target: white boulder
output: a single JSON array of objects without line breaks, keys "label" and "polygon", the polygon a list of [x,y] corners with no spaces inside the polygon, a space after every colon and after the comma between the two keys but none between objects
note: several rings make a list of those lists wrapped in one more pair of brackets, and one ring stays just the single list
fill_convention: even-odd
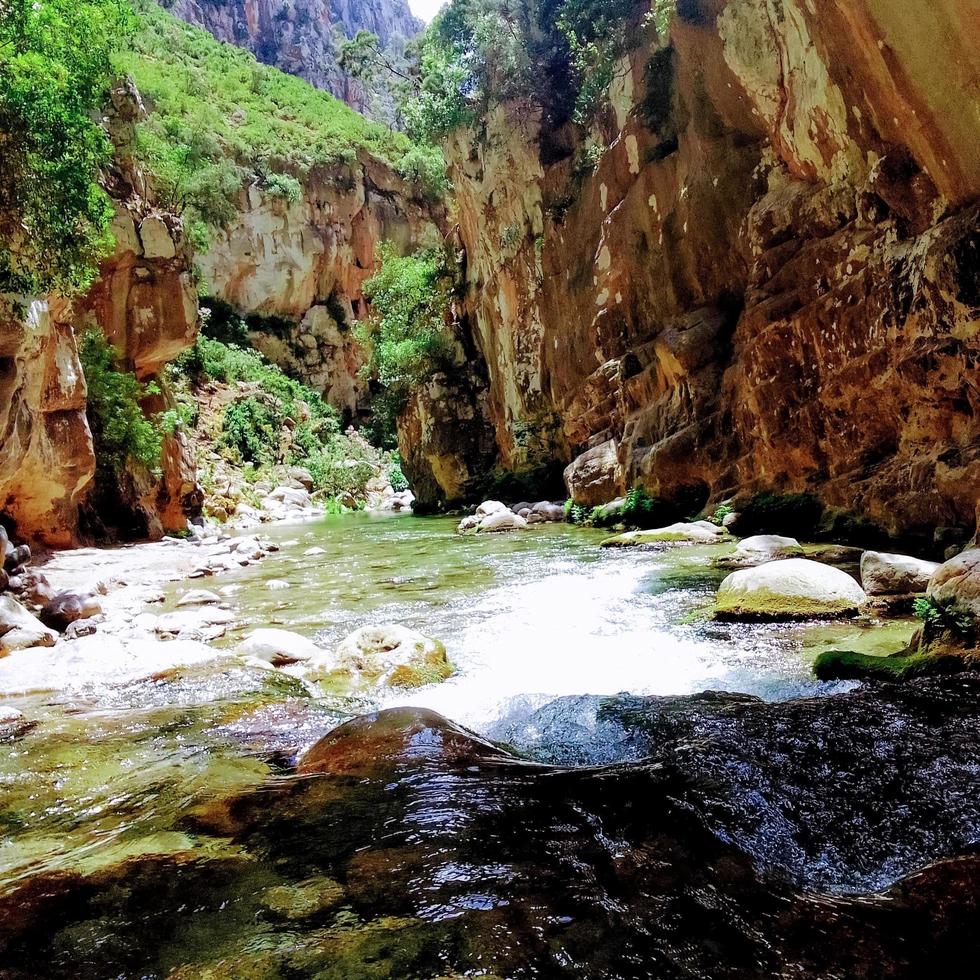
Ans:
[{"label": "white boulder", "polygon": [[817,618],[855,614],[867,597],[864,591],[853,578],[837,568],[807,559],[789,558],[733,572],[722,581],[716,600],[715,617],[726,619],[786,619]]},{"label": "white boulder", "polygon": [[867,551],[861,555],[860,568],[863,588],[870,595],[896,595],[925,592],[933,575],[940,566],[936,563],[902,555]]},{"label": "white boulder", "polygon": [[307,638],[295,632],[274,628],[262,628],[252,632],[239,644],[236,651],[240,656],[257,659],[278,666],[293,663],[309,661],[323,655],[325,651]]}]

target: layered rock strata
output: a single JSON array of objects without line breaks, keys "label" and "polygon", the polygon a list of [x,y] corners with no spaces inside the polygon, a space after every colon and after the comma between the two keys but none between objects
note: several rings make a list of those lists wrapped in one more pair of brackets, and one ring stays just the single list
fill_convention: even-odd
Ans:
[{"label": "layered rock strata", "polygon": [[603,486],[611,498],[637,482],[666,497],[695,488],[713,500],[749,487],[817,491],[827,504],[866,514],[890,533],[926,537],[942,526],[964,539],[973,532],[980,479],[980,399],[975,381],[980,360],[980,303],[976,84],[980,68],[965,8],[945,0],[917,13],[898,3],[785,0],[702,0],[681,4],[666,37],[651,25],[636,33],[637,46],[618,64],[606,114],[587,133],[569,124],[556,133],[525,105],[497,107],[475,132],[458,132],[448,147],[467,262],[466,301],[474,342],[487,363],[489,413],[501,466],[518,471],[528,464],[528,447],[570,464],[569,493],[591,501]]}]

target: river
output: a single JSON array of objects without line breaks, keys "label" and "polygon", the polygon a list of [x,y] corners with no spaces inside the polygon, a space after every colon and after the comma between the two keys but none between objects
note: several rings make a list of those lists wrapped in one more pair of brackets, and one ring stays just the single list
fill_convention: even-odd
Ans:
[{"label": "river", "polygon": [[[461,537],[450,519],[351,515],[265,529],[282,550],[261,563],[208,581],[237,612],[236,625],[220,643],[230,646],[255,626],[285,626],[329,646],[362,625],[397,621],[443,641],[456,673],[442,685],[352,698],[329,695],[292,677],[225,660],[150,681],[9,699],[34,725],[6,742],[0,765],[0,876],[2,976],[250,977],[651,976],[912,976],[922,957],[952,955],[935,922],[918,921],[915,954],[882,917],[900,901],[870,899],[935,861],[966,854],[978,839],[977,692],[956,681],[930,680],[914,698],[813,681],[809,664],[822,649],[894,650],[914,624],[719,624],[709,619],[712,595],[724,573],[710,565],[718,545],[643,552],[598,549],[603,532],[548,524],[520,534]],[[341,777],[296,776],[297,756],[336,726],[362,713],[403,706],[435,711],[506,749],[475,742],[420,713],[381,715],[392,727],[338,736],[355,767]],[[826,941],[864,935],[852,962]],[[168,586],[165,609],[201,581]],[[973,865],[956,865],[966,895],[976,884]],[[451,761],[442,748],[459,742],[462,754]],[[403,749],[424,745],[420,766]],[[365,761],[363,744],[381,747]]]}]

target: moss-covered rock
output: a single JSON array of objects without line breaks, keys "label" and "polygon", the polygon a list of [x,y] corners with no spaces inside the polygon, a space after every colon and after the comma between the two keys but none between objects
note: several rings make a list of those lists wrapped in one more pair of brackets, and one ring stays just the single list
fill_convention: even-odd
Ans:
[{"label": "moss-covered rock", "polygon": [[716,600],[715,617],[719,619],[770,620],[821,618],[856,614],[866,599],[865,593],[853,578],[839,569],[806,559],[790,558],[734,572],[722,581]]},{"label": "moss-covered rock", "polygon": [[703,544],[718,543],[727,539],[722,528],[713,525],[706,521],[700,521],[695,523],[678,523],[655,529],[631,531],[613,536],[602,541],[600,546],[605,548],[620,547],[635,547],[668,543],[694,543]]},{"label": "moss-covered rock", "polygon": [[954,673],[980,667],[980,655],[945,655],[939,656],[919,652],[913,648],[912,652],[904,650],[888,656],[877,656],[848,651],[828,651],[819,655],[814,662],[813,669],[816,678],[823,681],[846,680],[866,680],[901,681],[916,677]]}]

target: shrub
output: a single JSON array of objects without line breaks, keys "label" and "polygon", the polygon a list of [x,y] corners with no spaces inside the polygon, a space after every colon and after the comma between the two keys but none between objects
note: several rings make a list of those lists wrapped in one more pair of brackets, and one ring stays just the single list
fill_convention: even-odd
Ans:
[{"label": "shrub", "polygon": [[45,292],[55,290],[67,295],[87,287],[96,274],[98,260],[112,248],[108,227],[113,213],[109,200],[98,184],[99,169],[111,157],[110,143],[96,120],[112,78],[111,53],[121,44],[132,24],[128,7],[116,0],[5,0],[0,6],[0,292]]},{"label": "shrub", "polygon": [[275,450],[278,444],[279,428],[269,410],[254,398],[249,397],[229,405],[224,412],[220,444],[234,451],[243,462],[261,465],[275,462]]},{"label": "shrub", "polygon": [[369,350],[367,370],[391,398],[387,411],[394,416],[402,408],[413,387],[451,364],[452,345],[446,324],[451,279],[438,253],[422,252],[400,258],[387,243],[379,247],[380,270],[365,283],[365,294],[373,306],[370,318],[355,325],[356,336]]},{"label": "shrub", "polygon": [[270,195],[282,198],[291,203],[299,200],[303,190],[300,183],[296,178],[286,174],[274,173],[266,177],[264,181],[264,188]]},{"label": "shrub", "polygon": [[87,412],[98,465],[117,473],[131,460],[152,471],[159,465],[163,434],[161,423],[145,416],[140,406],[140,400],[149,395],[159,393],[157,386],[141,384],[134,374],[117,370],[115,364],[118,355],[98,330],[92,330],[85,333],[80,344],[79,354],[88,389]]},{"label": "shrub", "polygon": [[929,641],[945,634],[952,634],[959,642],[970,645],[975,638],[977,625],[972,615],[967,611],[959,607],[954,600],[939,601],[930,596],[916,598],[913,607],[917,617],[922,620],[924,639]]}]

